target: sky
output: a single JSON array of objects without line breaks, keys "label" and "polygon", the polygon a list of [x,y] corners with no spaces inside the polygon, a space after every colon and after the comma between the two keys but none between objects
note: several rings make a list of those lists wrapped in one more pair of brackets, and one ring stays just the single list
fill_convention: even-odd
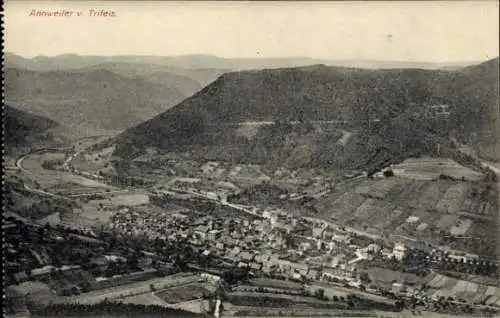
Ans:
[{"label": "sky", "polygon": [[[488,60],[499,55],[499,1],[421,2],[225,2],[99,1],[38,1],[6,0],[4,7],[5,31],[4,36],[5,50],[26,57],[41,55],[53,56],[58,54],[73,53],[84,55],[147,55],[170,56],[193,54],[208,54],[230,58],[253,57],[307,57],[327,59],[371,59],[375,60],[443,62]],[[48,17],[30,16],[32,10],[63,10],[74,11],[71,17]],[[89,17],[89,9],[114,11],[115,17]],[[83,16],[76,16],[81,11]]]}]

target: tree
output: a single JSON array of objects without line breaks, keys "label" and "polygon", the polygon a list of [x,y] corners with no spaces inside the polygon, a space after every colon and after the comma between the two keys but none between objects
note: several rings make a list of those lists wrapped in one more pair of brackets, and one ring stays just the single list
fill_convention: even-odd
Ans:
[{"label": "tree", "polygon": [[383,173],[384,177],[392,177],[394,176],[394,172],[390,169],[389,170],[385,170]]},{"label": "tree", "polygon": [[128,265],[130,269],[134,270],[138,268],[138,256],[136,252],[134,252],[127,260],[127,265]]},{"label": "tree", "polygon": [[315,289],[314,296],[314,297],[321,300],[325,298],[324,291],[324,289],[320,288],[316,290]]},{"label": "tree", "polygon": [[364,272],[363,271],[360,275],[360,279],[363,284],[366,285],[371,283],[372,281],[369,276],[368,273]]}]

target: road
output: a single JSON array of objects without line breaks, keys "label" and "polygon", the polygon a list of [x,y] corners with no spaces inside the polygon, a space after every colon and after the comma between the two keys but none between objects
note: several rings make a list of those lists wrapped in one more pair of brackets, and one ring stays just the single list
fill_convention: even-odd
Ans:
[{"label": "road", "polygon": [[235,204],[230,203],[228,202],[224,199],[220,199],[220,200],[209,195],[198,192],[196,192],[189,190],[177,189],[173,188],[169,188],[170,191],[182,193],[186,193],[200,197],[210,201],[214,201],[221,205],[228,206],[248,214],[253,215],[251,216],[262,218],[262,215],[257,213],[242,206]]}]

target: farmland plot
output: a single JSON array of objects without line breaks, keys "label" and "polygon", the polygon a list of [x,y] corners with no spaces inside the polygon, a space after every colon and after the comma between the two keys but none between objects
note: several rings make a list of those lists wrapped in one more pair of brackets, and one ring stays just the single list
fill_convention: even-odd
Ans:
[{"label": "farmland plot", "polygon": [[459,164],[451,159],[439,158],[410,158],[399,164],[393,166],[393,170],[396,176],[412,178],[419,180],[435,180],[441,175],[447,175],[457,179],[463,179],[471,181],[479,181],[483,176],[482,174]]},{"label": "farmland plot", "polygon": [[111,198],[112,203],[116,206],[121,206],[119,205],[128,206],[133,206],[147,204],[149,203],[149,199],[148,195],[144,194],[135,193],[131,193],[129,194],[117,195]]},{"label": "farmland plot", "polygon": [[263,278],[254,278],[250,280],[251,284],[256,286],[263,287],[279,288],[288,289],[294,289],[299,290],[303,287],[302,286],[301,284],[290,281],[284,281],[275,279]]},{"label": "farmland plot", "polygon": [[362,195],[352,192],[348,192],[343,195],[333,202],[331,211],[333,217],[335,217],[341,222],[345,221],[351,217],[353,212],[366,200]]},{"label": "farmland plot", "polygon": [[383,229],[386,224],[390,224],[392,218],[400,216],[394,213],[395,206],[392,204],[382,200],[371,199],[367,199],[354,211],[355,219],[356,224],[363,224],[370,227],[374,227],[378,229]]},{"label": "farmland plot", "polygon": [[143,293],[145,294],[141,294],[120,299],[118,300],[124,303],[132,304],[149,305],[155,305],[160,306],[167,307],[167,304],[161,299],[152,293]]},{"label": "farmland plot", "polygon": [[403,186],[408,183],[407,181],[403,179],[393,178],[388,178],[390,179],[385,179],[378,182],[374,185],[368,194],[370,197],[374,197],[380,199],[385,199],[386,197],[390,192],[392,188],[399,188],[402,184]]},{"label": "farmland plot", "polygon": [[437,221],[436,226],[442,230],[446,230],[444,231],[451,229],[452,226],[454,226],[459,218],[459,216],[455,215],[451,215],[445,214],[447,215],[444,215]]},{"label": "farmland plot", "polygon": [[367,199],[355,210],[354,214],[357,218],[364,219],[368,217],[371,213],[372,211],[372,207],[374,204],[375,199]]},{"label": "farmland plot", "polygon": [[386,194],[385,199],[392,201],[398,198],[405,198],[423,184],[424,182],[411,179],[401,178],[397,178],[398,182],[392,186],[390,190]]},{"label": "farmland plot", "polygon": [[434,181],[429,183],[428,182],[428,186],[423,188],[423,192],[419,193],[418,192],[413,195],[415,195],[409,202],[409,206],[415,209],[420,209],[425,211],[435,208],[436,204],[441,197],[451,184],[445,181]]},{"label": "farmland plot", "polygon": [[475,213],[480,209],[481,203],[477,198],[466,197],[462,205],[461,210],[462,211],[470,213]]},{"label": "farmland plot", "polygon": [[452,227],[450,231],[452,235],[458,236],[463,235],[467,232],[472,223],[472,221],[468,219],[463,219],[457,221],[455,226]]},{"label": "farmland plot", "polygon": [[436,206],[436,211],[444,213],[455,213],[459,211],[461,207],[469,187],[467,183],[460,183],[452,185],[448,188]]}]

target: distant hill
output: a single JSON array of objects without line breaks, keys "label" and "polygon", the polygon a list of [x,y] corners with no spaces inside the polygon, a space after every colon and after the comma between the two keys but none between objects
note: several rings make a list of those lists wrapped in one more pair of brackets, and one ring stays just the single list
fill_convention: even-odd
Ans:
[{"label": "distant hill", "polygon": [[51,57],[39,56],[29,59],[8,52],[5,54],[6,66],[11,67],[24,68],[29,70],[42,71],[59,71],[80,69],[102,64],[130,64],[135,67],[140,64],[170,67],[167,71],[195,79],[203,86],[213,81],[217,76],[230,71],[275,68],[287,68],[320,64],[335,66],[372,69],[395,69],[408,68],[431,69],[457,69],[469,65],[478,64],[478,62],[471,61],[442,63],[411,61],[386,61],[355,59],[330,60],[302,57],[268,58],[223,58],[211,55],[158,56],[136,56],[132,55],[112,56],[83,56],[75,54],[65,54]]},{"label": "distant hill", "polygon": [[4,131],[4,144],[8,152],[12,148],[22,147],[40,141],[49,141],[52,137],[48,130],[59,126],[56,122],[47,118],[31,114],[17,109],[7,105],[4,105],[4,124],[5,122]]},{"label": "distant hill", "polygon": [[[120,63],[113,63],[109,62],[86,67],[80,71],[93,71],[101,69],[111,71],[117,74],[130,78],[138,78],[165,86],[174,88],[187,97],[191,96],[202,88],[202,84],[199,83],[198,80],[206,82],[208,80],[200,77],[197,81],[191,77],[199,77],[194,75],[197,70],[188,70],[192,72],[183,72],[193,74],[182,75],[183,71],[172,67],[150,64]],[[223,73],[218,73],[213,79],[214,79]]]},{"label": "distant hill", "polygon": [[[343,148],[353,147],[359,151],[373,147],[373,156],[385,156],[384,152],[394,152],[394,145],[386,144],[389,139],[392,143],[404,140],[405,144],[398,148],[421,150],[425,145],[416,146],[420,137],[409,133],[403,134],[400,127],[395,124],[398,120],[408,120],[412,111],[423,105],[437,103],[447,103],[453,106],[453,115],[444,132],[457,132],[463,140],[469,141],[471,136],[493,129],[498,116],[498,96],[497,92],[498,58],[479,65],[454,71],[407,69],[371,70],[331,67],[320,65],[306,67],[236,72],[224,74],[213,83],[175,107],[154,118],[126,131],[120,136],[117,151],[118,155],[125,156],[138,152],[148,145],[168,149],[190,145],[200,148],[217,146],[221,157],[225,152],[229,158],[241,151],[231,152],[228,146],[242,144],[243,140],[235,136],[236,128],[219,124],[252,121],[300,120],[304,121],[343,120],[353,123],[359,122],[359,128],[365,133]],[[254,145],[257,140],[264,140],[253,153],[267,145],[270,151],[281,153],[290,133],[278,127],[273,131],[266,131],[265,127],[249,142]],[[310,157],[319,158],[330,142],[321,135],[314,134],[315,138],[303,140],[303,145],[308,145],[318,138],[324,140],[321,146],[315,146]],[[368,132],[362,122],[380,118],[382,128]],[[327,153],[339,155],[342,150],[334,149]]]},{"label": "distant hill", "polygon": [[[92,129],[122,130],[151,118],[183,100],[186,96],[175,86],[182,86],[188,90],[194,91],[200,87],[191,80],[177,75],[159,74],[156,83],[139,77],[123,76],[104,69],[59,72],[55,71],[39,72],[13,68],[6,68],[5,73],[5,100],[20,109],[52,119],[63,125],[68,126],[77,124]],[[181,81],[188,82],[185,86]]]}]

